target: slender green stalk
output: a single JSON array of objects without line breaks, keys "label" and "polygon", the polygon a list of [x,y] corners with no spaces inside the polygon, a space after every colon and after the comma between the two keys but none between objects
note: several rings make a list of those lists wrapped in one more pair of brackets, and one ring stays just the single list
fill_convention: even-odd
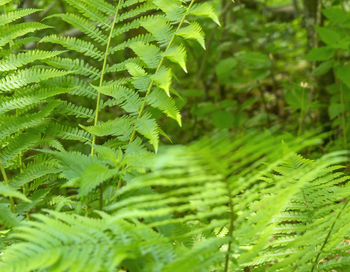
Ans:
[{"label": "slender green stalk", "polygon": [[227,234],[227,237],[230,239],[228,243],[228,246],[225,258],[225,263],[224,272],[228,272],[229,270],[230,258],[232,243],[232,239],[234,228],[234,219],[235,217],[233,203],[233,197],[230,188],[230,187],[227,183],[228,195],[229,199],[229,203],[230,217],[229,230]]},{"label": "slender green stalk", "polygon": [[347,146],[347,130],[346,117],[345,108],[344,95],[343,86],[341,82],[340,84],[340,102],[343,108],[342,114],[341,115],[342,129],[343,135],[344,147],[346,150]]},{"label": "slender green stalk", "polygon": [[347,206],[349,202],[349,200],[347,200],[344,205],[342,209],[339,212],[337,216],[332,224],[322,245],[315,259],[314,263],[312,267],[311,272],[313,272],[318,264],[319,258],[330,237],[331,234],[337,221],[340,217],[342,213],[345,209]]},{"label": "slender green stalk", "polygon": [[[103,83],[107,62],[109,51],[110,46],[113,35],[114,29],[116,24],[117,18],[121,4],[124,0],[119,0],[117,6],[111,28],[107,42],[104,58],[99,84],[99,87],[101,87]],[[99,110],[101,98],[101,94],[99,91],[97,95],[95,114],[94,122],[94,126],[96,126],[98,122],[99,114]],[[100,187],[100,189],[99,206],[101,210],[103,207],[103,185],[101,182]],[[94,154],[94,146],[96,142],[96,135],[93,135],[93,138],[91,148],[91,156],[95,155]]]},{"label": "slender green stalk", "polygon": [[[4,181],[5,185],[8,185],[9,181],[8,183],[8,179],[5,169],[2,164],[0,164],[0,168]],[[10,207],[12,212],[15,212],[15,206],[14,201],[12,197],[9,197],[10,201]]]},{"label": "slender green stalk", "polygon": [[[105,71],[106,68],[109,51],[109,49],[111,42],[117,18],[121,4],[123,0],[119,0],[118,3],[113,21],[109,35],[107,42],[102,69],[99,83],[99,87],[101,87],[103,83]],[[102,93],[98,92],[97,96],[95,114],[94,122],[94,126],[96,126],[98,122],[99,114],[99,109],[101,98],[101,94]],[[96,137],[94,134],[93,137],[91,149],[91,155],[94,155],[94,146],[96,141]]]},{"label": "slender green stalk", "polygon": [[305,89],[303,86],[302,93],[302,103],[300,111],[299,121],[298,132],[298,136],[302,136],[301,135],[303,131],[304,118],[305,112],[305,100],[304,102],[305,94]]},{"label": "slender green stalk", "polygon": [[[186,17],[187,16],[189,11],[193,5],[195,1],[196,0],[192,0],[188,7],[177,28],[171,39],[168,44],[165,50],[166,51],[171,47],[175,39],[176,33],[182,26],[185,21]],[[146,101],[144,101],[139,111],[137,118],[138,119],[141,117],[146,106]],[[159,71],[162,66],[165,59],[165,58],[166,57],[162,56],[160,61],[156,69],[155,74]],[[151,80],[151,81],[146,92],[145,97],[147,97],[151,91],[153,87],[154,83],[154,80]],[[136,133],[136,129],[134,128],[131,135],[129,142],[130,144],[135,139]]]}]

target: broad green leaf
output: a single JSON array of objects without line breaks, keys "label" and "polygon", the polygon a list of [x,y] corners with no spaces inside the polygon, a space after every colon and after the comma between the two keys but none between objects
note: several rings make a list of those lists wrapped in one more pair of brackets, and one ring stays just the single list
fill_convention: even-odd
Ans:
[{"label": "broad green leaf", "polygon": [[295,86],[295,87],[288,90],[285,96],[285,98],[289,106],[294,110],[305,110],[305,109],[309,103],[309,99],[310,99],[307,89],[299,86]]},{"label": "broad green leaf", "polygon": [[344,34],[340,29],[328,27],[321,27],[317,26],[316,29],[321,40],[329,46],[335,48],[344,49],[348,49],[350,42],[349,38],[345,36],[344,38]]},{"label": "broad green leaf", "polygon": [[335,69],[335,73],[337,77],[338,78],[345,84],[350,88],[350,65],[345,65],[343,66],[339,66]]},{"label": "broad green leaf", "polygon": [[235,119],[234,115],[230,112],[226,111],[215,111],[212,117],[212,122],[215,127],[221,129],[227,129],[233,126]]},{"label": "broad green leaf", "polygon": [[329,116],[332,120],[333,119],[337,117],[342,113],[344,112],[345,108],[343,104],[333,103],[329,106],[328,110]]},{"label": "broad green leaf", "polygon": [[336,24],[340,24],[345,23],[345,22],[350,20],[350,14],[343,9],[342,7],[338,6],[334,7],[330,7],[326,9],[325,8],[322,12],[332,23]]},{"label": "broad green leaf", "polygon": [[220,83],[223,84],[229,84],[235,75],[235,68],[237,67],[238,63],[238,62],[235,57],[231,57],[224,59],[220,60],[216,67],[216,74]]},{"label": "broad green leaf", "polygon": [[243,51],[236,54],[236,57],[240,60],[250,69],[258,69],[267,68],[271,66],[271,61],[268,56],[267,56],[264,54],[259,52],[247,51],[248,52]]},{"label": "broad green leaf", "polygon": [[314,72],[314,73],[316,76],[320,76],[325,74],[331,69],[332,69],[334,63],[331,59],[330,61],[327,61],[322,63],[318,66],[317,67]]},{"label": "broad green leaf", "polygon": [[335,52],[336,51],[332,48],[328,47],[321,47],[317,48],[314,48],[309,51],[305,58],[309,61],[325,61],[330,59],[334,56]]}]

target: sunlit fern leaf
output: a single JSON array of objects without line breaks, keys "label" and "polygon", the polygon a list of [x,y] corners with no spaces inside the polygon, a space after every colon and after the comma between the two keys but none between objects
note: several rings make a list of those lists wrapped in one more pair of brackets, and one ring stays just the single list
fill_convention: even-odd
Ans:
[{"label": "sunlit fern leaf", "polygon": [[2,27],[0,27],[0,33],[5,33],[0,38],[0,48],[17,38],[25,35],[32,32],[45,29],[50,28],[49,26],[39,23],[35,22],[27,22],[29,23],[24,23],[16,25],[10,27],[5,29]]},{"label": "sunlit fern leaf", "polygon": [[20,70],[1,79],[0,80],[0,92],[8,92],[12,90],[17,89],[21,87],[27,86],[28,84],[35,83],[46,80],[56,77],[61,77],[66,75],[70,73],[70,72],[53,69],[45,68],[41,69],[33,68],[26,69]]},{"label": "sunlit fern leaf", "polygon": [[5,167],[9,167],[9,166],[18,155],[27,150],[37,145],[40,141],[40,136],[38,132],[34,131],[26,133],[25,133],[15,136],[7,146],[2,148],[0,152],[0,164],[4,166]]},{"label": "sunlit fern leaf", "polygon": [[0,26],[8,24],[21,18],[36,12],[41,11],[38,9],[19,9],[15,11],[11,11],[5,14],[0,15]]},{"label": "sunlit fern leaf", "polygon": [[219,25],[220,25],[219,19],[216,12],[213,7],[213,6],[208,3],[209,2],[203,2],[205,3],[201,3],[193,5],[194,6],[190,9],[189,14],[197,16],[201,16],[210,18],[212,20]]},{"label": "sunlit fern leaf", "polygon": [[10,207],[6,204],[0,204],[0,224],[10,228],[14,227],[18,225],[20,221],[19,218],[15,217],[17,216],[11,212]]},{"label": "sunlit fern leaf", "polygon": [[132,120],[128,118],[116,118],[116,119],[98,123],[96,126],[87,127],[83,126],[82,126],[85,130],[94,135],[102,137],[103,136],[108,136],[110,135],[120,137],[121,140],[127,140],[131,134],[133,126],[132,124]]},{"label": "sunlit fern leaf", "polygon": [[147,138],[154,148],[157,153],[159,141],[159,135],[158,126],[155,120],[150,117],[152,116],[145,114],[140,118],[138,118],[135,122],[135,127],[136,131],[140,133],[142,135]]},{"label": "sunlit fern leaf", "polygon": [[27,197],[18,191],[11,187],[3,183],[0,183],[0,196],[11,197],[17,198],[24,201],[29,202],[31,202]]},{"label": "sunlit fern leaf", "polygon": [[99,92],[105,95],[113,97],[116,100],[108,100],[106,103],[107,106],[108,102],[112,105],[118,105],[122,108],[127,112],[132,113],[137,113],[140,109],[142,104],[139,95],[129,88],[122,85],[117,82],[111,84],[100,87],[95,87]]},{"label": "sunlit fern leaf", "polygon": [[205,46],[204,35],[201,26],[197,23],[195,22],[193,22],[188,25],[180,29],[176,32],[176,35],[180,36],[186,39],[191,39],[196,40],[205,50]]},{"label": "sunlit fern leaf", "polygon": [[9,183],[11,187],[16,188],[21,188],[22,186],[31,182],[34,180],[50,174],[55,174],[59,172],[58,168],[58,164],[56,161],[47,159],[44,161],[36,161],[27,165],[26,166],[20,174],[16,175],[16,177],[12,178]]},{"label": "sunlit fern leaf", "polygon": [[79,141],[84,143],[89,142],[92,140],[91,134],[81,129],[67,125],[63,124],[51,124],[51,125],[48,129],[48,134],[51,135],[55,135],[58,139],[69,140]]},{"label": "sunlit fern leaf", "polygon": [[0,114],[3,114],[9,111],[14,110],[18,110],[22,108],[44,102],[49,98],[57,95],[70,92],[69,89],[63,88],[42,88],[38,90],[35,86],[34,88],[26,90],[22,95],[15,95],[11,97],[2,99],[0,103]]},{"label": "sunlit fern leaf", "polygon": [[23,52],[25,53],[20,53],[16,55],[10,55],[0,61],[0,71],[7,71],[14,70],[25,65],[33,62],[37,60],[42,60],[56,56],[62,53],[63,51],[51,51],[32,50],[34,51]]},{"label": "sunlit fern leaf", "polygon": [[0,6],[6,5],[7,4],[11,2],[13,0],[0,0]]},{"label": "sunlit fern leaf", "polygon": [[102,52],[91,43],[74,37],[62,37],[55,35],[49,35],[51,36],[46,36],[42,38],[40,42],[46,42],[59,44],[66,48],[70,50],[76,51],[88,57],[90,57],[100,61],[103,59],[103,52]]},{"label": "sunlit fern leaf", "polygon": [[17,117],[15,116],[0,116],[0,139],[10,136],[12,134],[24,129],[26,129],[38,126],[47,120],[46,117],[59,105],[56,103],[51,103],[42,108],[40,112],[24,116]]},{"label": "sunlit fern leaf", "polygon": [[161,90],[159,89],[155,89],[147,96],[147,100],[148,104],[163,111],[166,115],[173,119],[177,121],[180,126],[181,126],[181,116],[178,109],[177,109],[174,101]]},{"label": "sunlit fern leaf", "polygon": [[[149,228],[143,228],[141,223],[135,225],[121,220],[117,222],[106,219],[94,219],[50,211],[48,216],[38,214],[34,215],[35,221],[25,223],[19,227],[12,237],[24,241],[14,246],[10,247],[0,263],[0,269],[10,272],[14,271],[19,272],[30,271],[38,269],[54,269],[58,272],[63,272],[69,269],[76,272],[114,271],[121,266],[136,271],[143,269],[150,271],[155,267],[162,268],[165,263],[169,263],[175,256],[173,249],[164,241],[160,240],[160,235]],[[17,258],[18,254],[23,255],[21,259]]]},{"label": "sunlit fern leaf", "polygon": [[74,71],[76,74],[80,75],[85,76],[92,79],[96,79],[100,76],[99,71],[97,68],[91,66],[87,63],[84,62],[84,60],[77,59],[63,58],[57,57],[55,58],[51,58],[43,61],[49,65],[50,65],[59,69],[62,69]]},{"label": "sunlit fern leaf", "polygon": [[47,20],[54,17],[58,17],[75,27],[97,42],[101,44],[105,44],[107,39],[107,36],[106,36],[93,24],[84,18],[81,17],[74,14],[67,13],[65,14],[56,14],[45,18]]}]

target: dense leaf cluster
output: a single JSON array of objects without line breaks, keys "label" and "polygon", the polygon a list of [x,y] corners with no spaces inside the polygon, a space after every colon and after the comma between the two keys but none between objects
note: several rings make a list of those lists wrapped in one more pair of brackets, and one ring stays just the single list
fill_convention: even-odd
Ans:
[{"label": "dense leaf cluster", "polygon": [[[204,83],[204,101],[185,106],[185,98],[173,87],[185,84],[195,65],[188,65],[195,55],[226,36],[231,25],[227,22],[228,10],[241,10],[233,1],[221,7],[222,21],[215,10],[218,1],[175,0],[59,0],[65,12],[49,12],[57,2],[40,9],[22,7],[18,1],[0,0],[0,167],[2,179],[0,186],[0,271],[9,272],[54,271],[58,272],[157,271],[173,272],[218,271],[346,271],[350,269],[349,178],[346,167],[349,159],[349,151],[330,148],[322,156],[318,150],[330,136],[329,131],[306,128],[312,119],[310,97],[303,85],[288,91],[285,97],[293,116],[297,114],[297,137],[272,125],[273,117],[268,111],[268,103],[262,98],[265,106],[262,124],[269,123],[269,130],[257,129],[243,112],[252,108],[256,101],[250,99],[238,106],[225,92],[229,87],[248,89],[266,84],[261,82],[273,77],[273,60],[262,52],[242,50],[233,56],[227,56],[225,46],[232,47],[232,42],[222,41],[223,47],[205,52],[194,78],[214,72],[222,97],[218,103],[209,103],[211,83]],[[330,126],[341,130],[340,145],[346,148],[348,141],[346,99],[344,94],[349,88],[349,65],[340,58],[348,53],[350,41],[340,37],[349,30],[350,14],[336,6],[325,9],[324,14],[329,20],[329,25],[315,27],[324,45],[308,51],[306,59],[314,63],[315,77],[332,71],[337,81],[329,87],[331,100],[329,104]],[[176,140],[183,122],[179,107],[184,107],[185,121],[190,113],[196,121],[190,138],[196,138],[198,120],[203,123],[202,138],[187,145],[164,146],[160,144],[162,139],[172,140],[167,128],[177,124],[174,134]],[[213,113],[211,125],[225,131],[210,133],[204,118]],[[212,67],[205,68],[218,54],[221,59]],[[199,97],[198,90],[193,89],[187,96]],[[309,160],[300,155],[311,153],[315,159]],[[207,43],[204,37],[205,31],[212,31]],[[241,86],[248,77],[252,86]],[[240,72],[241,82],[233,75]],[[223,31],[216,29],[224,21]],[[246,43],[238,39],[238,48]],[[214,39],[216,30],[221,34]]]}]

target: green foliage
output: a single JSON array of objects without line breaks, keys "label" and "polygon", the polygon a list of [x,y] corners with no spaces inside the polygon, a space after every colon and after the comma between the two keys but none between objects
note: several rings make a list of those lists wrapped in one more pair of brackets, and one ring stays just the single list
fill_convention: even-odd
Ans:
[{"label": "green foliage", "polygon": [[[258,1],[180,0],[70,0],[54,1],[0,0],[0,183],[0,271],[12,272],[143,271],[187,272],[204,271],[349,271],[350,230],[349,182],[348,122],[349,114],[350,67],[348,62],[350,17],[345,4],[325,2],[323,22],[310,29],[306,19],[306,34],[296,12],[289,18],[277,15],[285,8]],[[310,50],[306,50],[306,37],[312,39]],[[320,80],[330,74],[333,80],[324,83]],[[167,141],[186,144],[166,146]],[[274,0],[274,5],[290,3]]]}]

